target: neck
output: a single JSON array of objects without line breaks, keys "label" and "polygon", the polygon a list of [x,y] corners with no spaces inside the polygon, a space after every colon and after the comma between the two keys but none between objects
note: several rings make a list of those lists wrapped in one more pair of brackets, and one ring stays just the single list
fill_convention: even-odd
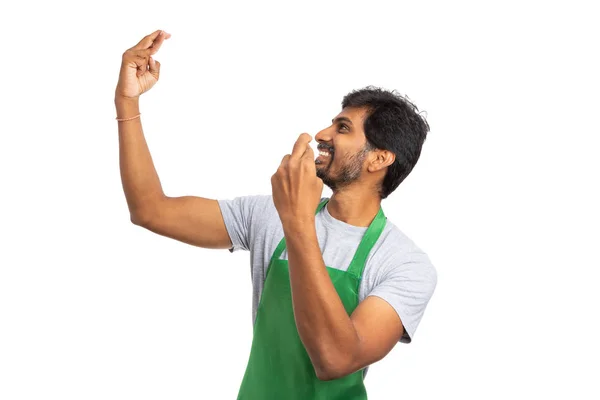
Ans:
[{"label": "neck", "polygon": [[345,188],[345,190],[334,192],[331,197],[326,207],[329,213],[333,218],[354,226],[363,227],[368,227],[374,219],[380,208],[381,204],[381,200],[377,194],[372,191],[366,190],[363,188]]}]

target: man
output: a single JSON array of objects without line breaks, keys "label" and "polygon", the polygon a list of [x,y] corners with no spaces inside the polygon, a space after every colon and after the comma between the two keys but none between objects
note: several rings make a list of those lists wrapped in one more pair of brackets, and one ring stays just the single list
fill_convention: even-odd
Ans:
[{"label": "man", "polygon": [[[138,98],[158,81],[161,64],[152,57],[170,34],[156,30],[124,53],[115,99],[119,129],[121,176],[132,222],[159,234],[200,247],[250,251],[254,294],[253,304],[254,336],[248,364],[237,399],[367,399],[363,380],[369,365],[383,358],[399,342],[410,343],[437,282],[436,271],[429,259],[418,247],[385,217],[380,204],[412,170],[418,159],[429,127],[413,104],[392,92],[370,87],[350,93],[343,100],[341,112],[315,137],[320,154],[316,159],[310,146],[311,136],[303,132],[294,144],[292,152],[284,156],[278,169],[272,177],[272,195],[239,197],[232,200],[213,200],[194,196],[168,197],[163,192],[142,132]],[[323,183],[334,191],[331,199],[321,198]]]}]

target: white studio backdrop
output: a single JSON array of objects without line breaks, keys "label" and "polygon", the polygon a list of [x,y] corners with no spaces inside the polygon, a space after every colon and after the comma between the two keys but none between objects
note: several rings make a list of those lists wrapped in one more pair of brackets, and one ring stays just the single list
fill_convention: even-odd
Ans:
[{"label": "white studio backdrop", "polygon": [[427,115],[431,129],[416,169],[382,205],[388,216],[430,256],[438,271],[438,285],[411,345],[398,344],[385,359],[373,365],[365,381],[370,399],[463,399],[600,398],[597,385],[599,350],[598,235],[599,68],[597,42],[600,32],[592,2],[299,2],[136,2],[35,2],[0,5],[0,30],[2,34],[0,148],[2,187],[0,221],[0,399],[235,399],[252,343],[249,253],[199,249],[143,230],[131,224],[119,176],[117,131],[113,98],[122,53],[152,31],[161,28],[172,34],[155,57],[162,63],[160,82],[141,98],[142,125],[166,194],[222,198],[271,193],[270,178],[301,132],[316,134],[340,111],[341,98],[352,89],[375,85],[407,94]]}]

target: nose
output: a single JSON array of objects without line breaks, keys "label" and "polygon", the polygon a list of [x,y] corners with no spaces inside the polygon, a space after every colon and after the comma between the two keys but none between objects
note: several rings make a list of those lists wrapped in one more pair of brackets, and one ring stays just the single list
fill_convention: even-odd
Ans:
[{"label": "nose", "polygon": [[334,127],[329,127],[324,129],[323,129],[316,134],[315,136],[315,140],[319,143],[328,143],[328,144],[332,141],[335,130],[331,128],[333,128]]}]

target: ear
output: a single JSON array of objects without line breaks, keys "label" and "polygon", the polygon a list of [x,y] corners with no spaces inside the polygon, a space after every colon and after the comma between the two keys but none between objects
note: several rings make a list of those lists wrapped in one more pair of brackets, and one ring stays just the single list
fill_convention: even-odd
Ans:
[{"label": "ear", "polygon": [[392,164],[395,160],[395,154],[387,150],[377,150],[373,152],[374,156],[373,160],[369,163],[368,168],[368,172],[376,172],[385,168]]}]

